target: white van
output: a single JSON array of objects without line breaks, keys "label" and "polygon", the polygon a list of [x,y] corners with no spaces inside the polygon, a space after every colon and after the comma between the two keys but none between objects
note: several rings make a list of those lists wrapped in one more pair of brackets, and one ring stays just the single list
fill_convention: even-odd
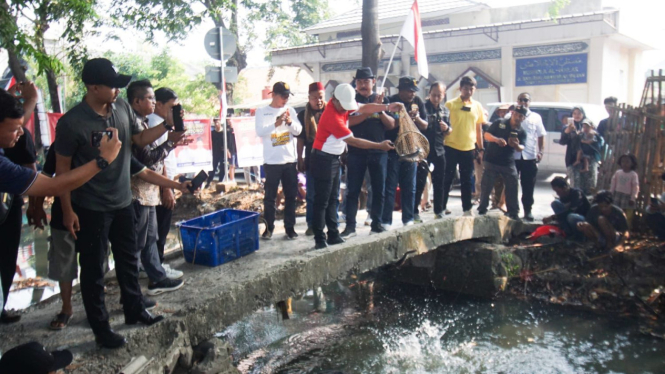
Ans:
[{"label": "white van", "polygon": [[[558,145],[563,127],[563,122],[566,117],[571,118],[573,107],[580,107],[584,110],[586,117],[592,121],[597,126],[601,120],[608,117],[605,107],[601,105],[589,104],[546,102],[531,102],[529,109],[541,115],[545,127],[548,133],[545,140],[545,151],[542,160],[539,165],[539,169],[547,172],[556,173],[566,173],[565,157],[566,146]],[[495,112],[498,107],[505,103],[492,103],[487,105],[491,123],[498,118]],[[506,103],[510,105],[515,103]]]}]

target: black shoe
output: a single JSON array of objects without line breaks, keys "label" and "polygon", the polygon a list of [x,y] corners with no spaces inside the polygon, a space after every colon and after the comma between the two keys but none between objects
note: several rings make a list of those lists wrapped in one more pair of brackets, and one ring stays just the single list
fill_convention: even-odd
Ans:
[{"label": "black shoe", "polygon": [[298,236],[299,235],[295,232],[294,228],[286,228],[285,230],[287,238],[291,240],[295,240]]},{"label": "black shoe", "polygon": [[315,247],[316,250],[321,249],[327,248],[328,246],[326,242],[316,242]]},{"label": "black shoe", "polygon": [[0,322],[4,324],[10,324],[15,323],[20,321],[21,317],[21,315],[17,314],[10,314],[7,312],[3,310],[0,316]]},{"label": "black shoe", "polygon": [[174,280],[174,279],[165,278],[165,279],[159,282],[155,283],[150,283],[148,287],[147,294],[153,296],[158,295],[162,293],[176,290],[182,287],[185,282],[181,279]]},{"label": "black shoe", "polygon": [[333,245],[345,243],[345,241],[341,236],[337,235],[336,236],[330,237],[326,241],[328,245]]},{"label": "black shoe", "polygon": [[149,312],[147,310],[143,310],[138,316],[131,318],[125,317],[125,324],[129,325],[133,325],[139,322],[146,325],[146,326],[150,326],[164,320],[164,316],[158,315],[160,316],[154,316]]},{"label": "black shoe", "polygon": [[264,232],[263,233],[261,238],[264,240],[271,240],[272,236],[272,230],[266,228]]},{"label": "black shoe", "polygon": [[126,340],[122,335],[115,333],[112,329],[108,328],[101,331],[95,334],[95,342],[105,348],[114,349],[120,348],[126,344]]},{"label": "black shoe", "polygon": [[382,233],[386,231],[381,225],[373,225],[371,229],[370,234],[378,234]]},{"label": "black shoe", "polygon": [[521,220],[518,215],[519,214],[510,213],[512,214],[507,213],[504,215],[513,220],[520,221],[521,221]]},{"label": "black shoe", "polygon": [[345,239],[356,236],[357,234],[355,230],[348,227],[346,227],[340,235],[341,237]]},{"label": "black shoe", "polygon": [[480,210],[479,208],[478,213],[480,215],[485,215],[487,214],[487,210],[486,209],[484,210]]},{"label": "black shoe", "polygon": [[525,212],[524,216],[524,220],[527,222],[532,222],[534,221],[534,217],[532,213],[530,212]]},{"label": "black shoe", "polygon": [[[151,299],[149,299],[145,297],[143,297],[143,303],[144,307],[146,310],[150,310],[154,309],[157,305],[157,302]],[[122,305],[124,302],[122,297],[121,295],[119,303]]]}]

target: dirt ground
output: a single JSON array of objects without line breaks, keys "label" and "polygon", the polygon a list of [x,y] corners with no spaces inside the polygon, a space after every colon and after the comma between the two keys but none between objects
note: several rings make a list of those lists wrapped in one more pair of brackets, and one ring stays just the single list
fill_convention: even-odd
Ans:
[{"label": "dirt ground", "polygon": [[523,299],[532,299],[626,317],[637,318],[642,322],[642,333],[665,339],[665,256],[665,243],[651,236],[642,234],[633,236],[624,246],[609,252],[599,250],[589,243],[579,243],[564,241],[546,244],[541,243],[517,244],[513,252],[518,259],[513,260],[513,269],[507,269],[510,277],[507,291],[515,297]]},{"label": "dirt ground", "polygon": [[[257,212],[263,214],[263,206],[264,192],[262,188],[257,187],[249,188],[243,184],[226,193],[220,193],[210,189],[204,189],[194,195],[189,194],[176,196],[177,202],[173,218],[174,222],[193,218],[227,208]],[[306,212],[305,201],[297,198],[296,205],[296,216],[304,216]],[[282,204],[277,207],[276,219],[282,219],[284,206]]]}]

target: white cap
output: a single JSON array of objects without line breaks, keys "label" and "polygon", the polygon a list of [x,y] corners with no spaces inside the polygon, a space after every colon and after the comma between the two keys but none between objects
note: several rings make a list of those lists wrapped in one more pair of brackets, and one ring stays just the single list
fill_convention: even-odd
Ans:
[{"label": "white cap", "polygon": [[355,89],[349,84],[341,84],[336,87],[334,92],[334,96],[340,103],[342,107],[346,110],[358,110],[359,106],[355,99],[356,95]]}]

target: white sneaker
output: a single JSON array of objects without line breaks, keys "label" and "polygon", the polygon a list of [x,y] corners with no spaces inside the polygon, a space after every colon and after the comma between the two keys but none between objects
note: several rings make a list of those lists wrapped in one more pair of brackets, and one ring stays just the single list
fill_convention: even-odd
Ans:
[{"label": "white sneaker", "polygon": [[184,273],[181,271],[174,269],[173,269],[167,264],[163,264],[163,267],[165,271],[167,278],[172,279],[179,279],[183,277]]},{"label": "white sneaker", "polygon": [[473,211],[472,210],[468,210],[463,212],[463,216],[468,217],[473,217],[474,215]]},{"label": "white sneaker", "polygon": [[389,231],[391,229],[391,225],[389,224],[383,224],[381,225],[385,231]]},{"label": "white sneaker", "polygon": [[405,223],[404,226],[407,227],[405,226],[410,226],[414,225],[414,221],[409,221]]},{"label": "white sneaker", "polygon": [[372,221],[371,217],[367,217],[365,221],[364,220],[364,225],[367,226],[371,226]]}]

